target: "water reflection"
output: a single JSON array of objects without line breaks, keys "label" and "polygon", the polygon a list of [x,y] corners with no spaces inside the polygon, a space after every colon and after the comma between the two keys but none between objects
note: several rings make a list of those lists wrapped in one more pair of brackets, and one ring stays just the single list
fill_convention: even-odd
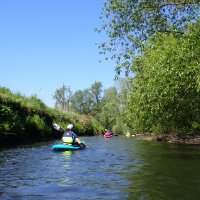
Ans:
[{"label": "water reflection", "polygon": [[18,148],[0,152],[0,199],[20,199],[24,200],[29,199],[91,199],[136,200],[180,200],[199,199],[200,193],[200,172],[199,168],[200,164],[200,147],[196,146],[185,146],[141,141],[137,141],[133,138],[117,137],[107,140],[102,137],[89,137],[85,139],[91,148],[81,151],[77,151],[53,152],[51,148],[52,144],[34,147],[35,148]]},{"label": "water reflection", "polygon": [[129,173],[123,174],[131,183],[126,191],[129,195],[128,199],[153,199],[151,200],[160,199],[182,199],[180,200],[187,199],[199,199],[200,192],[199,189],[200,185],[200,181],[199,160],[194,160],[191,155],[195,154],[199,156],[197,149],[191,152],[191,149],[186,146],[181,146],[151,142],[142,142],[138,141],[140,142],[135,143],[134,147],[136,151],[134,155],[129,155],[129,159],[132,160],[136,156],[138,160],[137,163],[129,163],[128,166],[130,170]]},{"label": "water reflection", "polygon": [[62,153],[63,155],[67,160],[70,159],[73,152],[71,151],[65,151]]}]

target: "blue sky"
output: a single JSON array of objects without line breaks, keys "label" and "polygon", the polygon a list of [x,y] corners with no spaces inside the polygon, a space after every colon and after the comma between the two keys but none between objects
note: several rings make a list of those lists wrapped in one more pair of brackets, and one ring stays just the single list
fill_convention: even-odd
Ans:
[{"label": "blue sky", "polygon": [[53,107],[55,102],[52,97],[56,90],[64,84],[70,87],[73,92],[88,88],[96,81],[101,81],[105,89],[114,86],[115,66],[113,61],[102,61],[100,64],[99,60],[103,60],[95,43],[106,40],[106,36],[93,31],[96,27],[100,27],[101,22],[99,18],[101,9],[105,0],[25,0],[0,0],[0,87],[7,87],[13,92],[19,92],[23,95],[27,96],[36,95],[48,106]]}]

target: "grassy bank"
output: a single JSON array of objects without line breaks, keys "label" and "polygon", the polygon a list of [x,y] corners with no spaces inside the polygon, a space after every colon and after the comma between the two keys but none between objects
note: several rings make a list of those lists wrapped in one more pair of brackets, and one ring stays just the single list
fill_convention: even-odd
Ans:
[{"label": "grassy bank", "polygon": [[189,133],[184,135],[170,134],[156,134],[148,133],[138,134],[134,136],[136,139],[141,140],[152,141],[165,142],[175,144],[181,144],[196,145],[200,145],[200,134],[198,133],[192,132],[194,133]]},{"label": "grassy bank", "polygon": [[58,131],[54,130],[52,124],[55,122],[60,125],[64,129],[66,129],[66,125],[71,122],[74,126],[74,130],[79,136],[86,135],[92,135],[103,132],[103,127],[94,119],[90,117],[81,115],[71,112],[62,112],[58,110],[47,107],[37,96],[26,97],[18,93],[12,93],[9,89],[4,87],[0,87],[0,147],[4,147],[14,145],[24,144],[37,142],[60,138],[62,136]]}]

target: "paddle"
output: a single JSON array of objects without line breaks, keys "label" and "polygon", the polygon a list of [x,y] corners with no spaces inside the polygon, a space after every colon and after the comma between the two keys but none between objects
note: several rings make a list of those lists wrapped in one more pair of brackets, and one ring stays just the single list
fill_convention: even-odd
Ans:
[{"label": "paddle", "polygon": [[[64,133],[65,131],[60,127],[61,126],[55,123],[53,123],[54,130],[55,128],[56,130],[61,132]],[[81,145],[83,145],[85,147],[89,149],[89,148],[84,142],[83,140],[80,144]]]},{"label": "paddle", "polygon": [[58,124],[54,123],[53,124],[54,129],[56,129],[56,130],[61,132],[64,133],[65,132]]},{"label": "paddle", "polygon": [[84,143],[86,142],[82,141],[81,141],[80,145],[82,145],[88,149],[90,148]]}]

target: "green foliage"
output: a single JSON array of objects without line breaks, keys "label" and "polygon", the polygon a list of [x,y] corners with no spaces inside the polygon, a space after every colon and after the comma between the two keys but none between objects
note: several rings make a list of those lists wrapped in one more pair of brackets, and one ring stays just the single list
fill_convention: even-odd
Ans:
[{"label": "green foliage", "polygon": [[91,112],[94,116],[101,111],[101,102],[103,97],[103,93],[102,84],[101,82],[96,82],[93,84],[92,85],[90,89],[93,101],[92,104],[92,110]]},{"label": "green foliage", "polygon": [[116,124],[116,120],[119,116],[120,114],[120,108],[119,97],[116,88],[112,87],[104,91],[104,97],[103,97],[101,102],[99,106],[101,108],[99,112],[95,114],[95,118],[106,128],[111,130],[114,125]]},{"label": "green foliage", "polygon": [[102,83],[100,82],[95,82],[91,87],[83,90],[79,90],[74,93],[71,98],[71,102],[70,109],[81,114],[87,114],[91,113],[95,115],[95,113],[99,112],[100,110],[99,106],[102,98]]},{"label": "green foliage", "polygon": [[81,115],[80,117],[79,115],[79,120],[77,122],[73,123],[75,128],[75,131],[80,135],[93,135],[97,133],[101,133],[104,129],[102,125],[95,119],[89,115]]},{"label": "green foliage", "polygon": [[79,90],[75,92],[71,99],[72,105],[71,103],[71,108],[72,110],[81,114],[86,114],[90,113],[93,107],[94,101],[93,102],[93,97],[90,90],[89,89],[85,89],[83,90]]},{"label": "green foliage", "polygon": [[[9,138],[13,139],[11,140],[13,144],[17,144],[27,140],[31,141],[35,141],[36,137],[38,140],[42,139],[44,134],[48,137],[51,132],[51,128],[52,122],[50,117],[47,113],[47,106],[39,99],[35,95],[28,98],[24,96],[19,93],[14,94],[8,89],[0,86],[0,132],[6,135],[6,142],[10,143]],[[33,117],[32,121],[29,119]],[[7,137],[8,133],[9,137]],[[32,137],[28,137],[31,135]],[[43,119],[43,124],[42,122]]]},{"label": "green foliage", "polygon": [[101,82],[97,82],[95,81],[94,85],[93,83],[90,89],[91,92],[93,96],[94,102],[96,104],[97,104],[101,101],[103,89],[102,88],[102,83]]},{"label": "green foliage", "polygon": [[70,87],[68,87],[63,84],[63,86],[61,88],[57,89],[54,95],[53,94],[53,99],[55,99],[56,103],[55,102],[56,108],[57,108],[63,111],[69,111],[70,100],[72,95],[72,91],[71,91]]},{"label": "green foliage", "polygon": [[157,133],[162,132],[166,132],[185,133],[193,130],[193,128],[197,129],[198,126],[193,124],[199,124],[200,122],[200,74],[200,59],[199,55],[200,49],[200,37],[199,33],[200,27],[200,21],[194,24],[190,24],[188,29],[183,36],[179,37],[175,34],[160,34],[158,33],[144,49],[143,55],[133,62],[132,70],[138,72],[132,81],[132,90],[129,92],[124,113],[127,117],[129,125],[137,131],[148,131]]},{"label": "green foliage", "polygon": [[[15,140],[14,144],[28,141],[31,142],[39,141],[50,138],[60,138],[61,134],[52,129],[52,123],[54,122],[60,125],[65,131],[67,124],[72,123],[74,126],[74,131],[79,135],[87,135],[102,134],[105,128],[109,128],[111,130],[116,123],[116,117],[120,117],[120,103],[118,94],[116,88],[110,88],[104,92],[104,96],[101,82],[95,82],[91,87],[82,91],[77,91],[70,99],[70,110],[64,112],[57,108],[53,109],[49,108],[35,95],[28,97],[23,96],[19,93],[14,94],[9,89],[0,87],[0,132],[1,136],[11,132]],[[78,109],[73,109],[77,112],[72,111],[72,110],[76,104]]]},{"label": "green foliage", "polygon": [[33,95],[31,96],[28,98],[27,98],[26,102],[26,106],[29,107],[31,107],[33,109],[34,108],[36,110],[44,110],[48,107],[38,98],[37,97],[36,95]]},{"label": "green foliage", "polygon": [[[91,134],[103,132],[104,128],[112,129],[112,127],[116,124],[116,120],[119,115],[120,117],[120,103],[119,96],[117,90],[113,87],[103,91],[101,82],[95,82],[91,87],[86,89],[77,91],[71,96],[70,101],[70,112],[69,111],[62,115],[53,113],[56,115],[57,123],[62,124],[63,118],[67,121],[61,126],[65,128],[67,123],[73,123],[77,132],[79,132],[83,134],[87,132]],[[75,113],[79,113],[79,116],[75,116]],[[69,119],[68,116],[69,112],[71,117]],[[73,115],[75,117],[73,120]],[[85,117],[82,116],[87,116]],[[88,120],[89,117],[89,122]]]},{"label": "green foliage", "polygon": [[[34,116],[29,116],[26,118],[26,122],[27,126],[31,127],[33,127],[37,130],[41,131],[44,130],[45,124],[44,120],[38,115],[32,115]],[[34,128],[30,128],[32,129]]]},{"label": "green foliage", "polygon": [[74,131],[79,135],[93,135],[98,132],[102,132],[103,128],[101,124],[95,119],[89,115],[81,115],[77,113],[70,111],[72,112],[63,112],[59,110],[55,109],[54,108],[54,112],[53,119],[54,117],[54,122],[58,124],[65,130],[67,129],[67,125],[70,123],[74,125]]},{"label": "green foliage", "polygon": [[4,87],[0,87],[0,95],[3,97],[11,96],[12,94],[12,93],[8,88]]},{"label": "green foliage", "polygon": [[104,130],[103,126],[95,119],[92,119],[91,122],[91,126],[92,124],[94,134],[103,134]]},{"label": "green foliage", "polygon": [[9,106],[3,104],[0,104],[0,122],[1,120],[0,127],[0,132],[7,132],[11,130],[17,129],[18,125],[19,118],[18,117],[16,112],[12,110],[12,108],[13,107]]},{"label": "green foliage", "polygon": [[117,120],[116,118],[116,123],[117,124],[113,125],[112,130],[113,133],[118,134],[123,134],[127,132],[128,130],[129,132],[129,128],[128,127],[124,122],[123,118],[118,116]]},{"label": "green foliage", "polygon": [[116,70],[119,75],[123,68],[128,73],[130,69],[133,57],[137,57],[141,52],[145,43],[149,40],[149,37],[153,36],[158,32],[166,33],[170,32],[174,32],[182,34],[185,30],[185,24],[186,24],[200,18],[199,17],[200,7],[199,1],[194,0],[184,1],[173,1],[137,0],[107,0],[104,5],[101,18],[103,23],[100,29],[96,30],[99,32],[104,31],[108,37],[108,41],[103,41],[99,46],[100,50],[100,54],[105,55],[107,60],[109,56],[110,58],[116,60]]},{"label": "green foliage", "polygon": [[[71,123],[74,125],[74,129],[78,135],[93,135],[96,133],[101,133],[104,128],[92,115],[87,113],[93,109],[95,104],[96,106],[101,100],[101,87],[102,87],[100,82],[95,82],[90,89],[86,89],[86,94],[83,90],[83,100],[85,100],[86,105],[83,113],[88,114],[86,115],[77,113],[72,111],[64,112],[57,108],[53,109],[47,107],[35,94],[30,97],[26,97],[18,93],[14,94],[8,89],[0,86],[0,136],[4,138],[4,135],[9,134],[14,137],[13,144],[18,144],[26,141],[31,142],[39,141],[50,138],[60,138],[62,134],[58,134],[52,127],[53,122],[59,124],[65,131],[67,124]],[[0,141],[0,145],[3,145],[3,140]],[[7,137],[5,137],[5,141],[7,142]]]}]

